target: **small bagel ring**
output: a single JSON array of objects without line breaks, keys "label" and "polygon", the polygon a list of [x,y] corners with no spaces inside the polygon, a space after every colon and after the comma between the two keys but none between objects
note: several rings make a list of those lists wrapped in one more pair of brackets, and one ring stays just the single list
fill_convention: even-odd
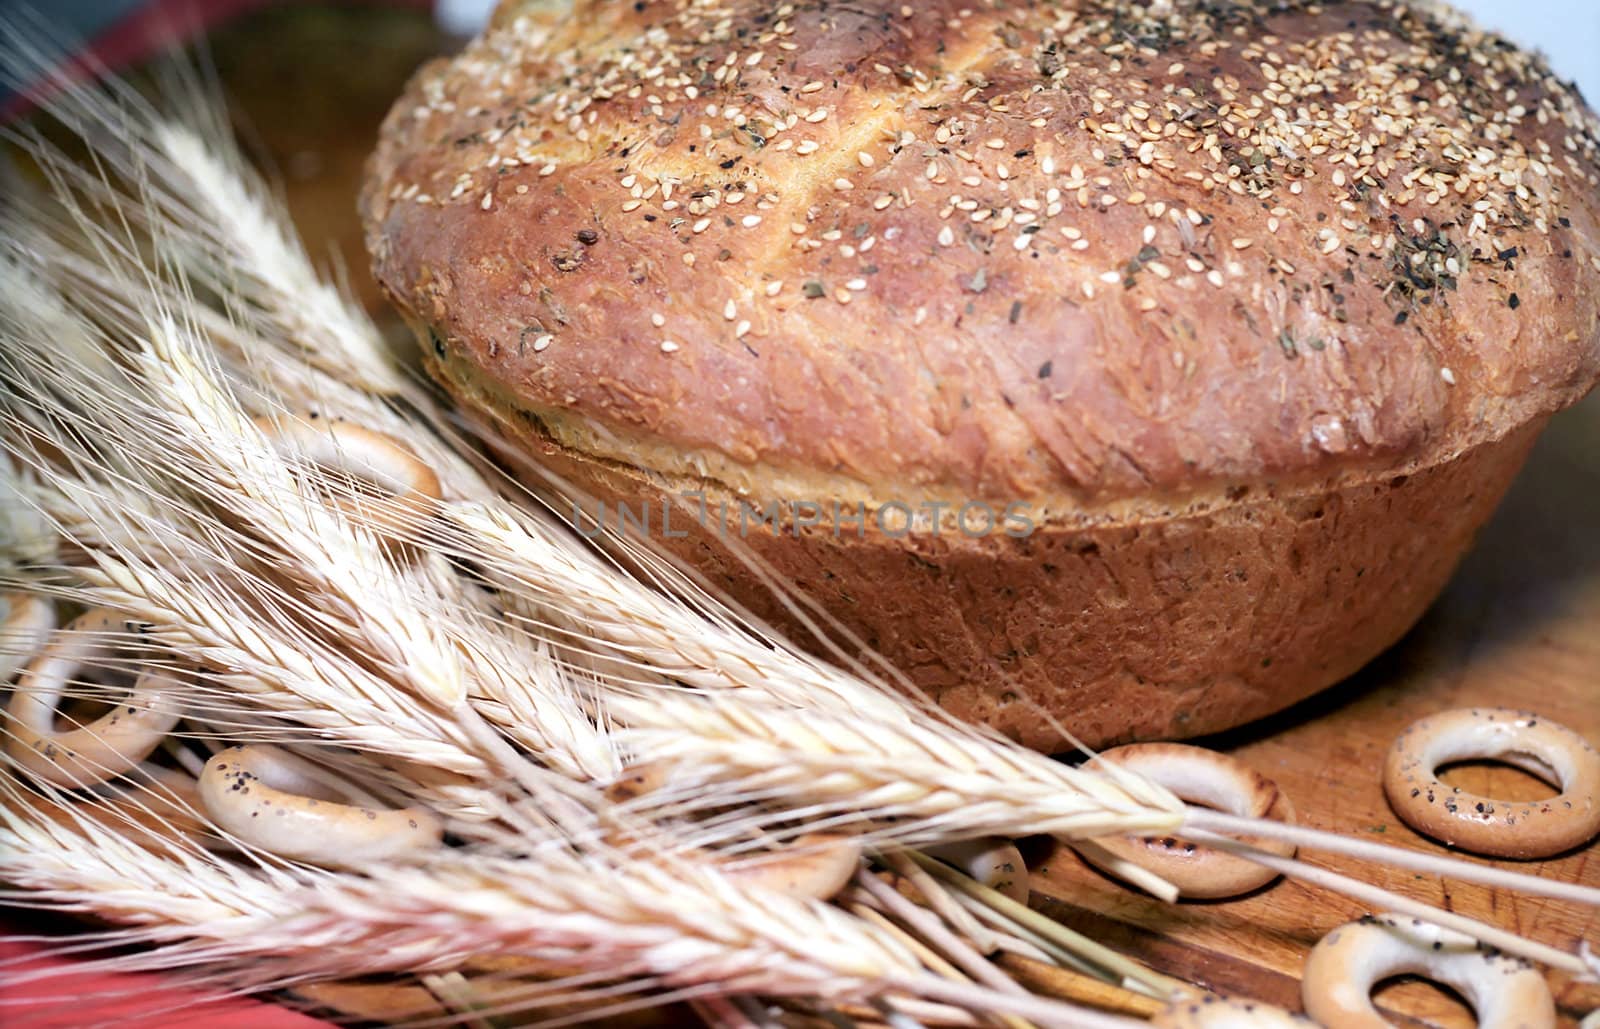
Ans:
[{"label": "small bagel ring", "polygon": [[283,749],[268,745],[243,745],[221,750],[208,760],[198,780],[200,798],[208,815],[223,829],[242,842],[283,858],[331,868],[350,868],[439,847],[443,834],[442,822],[423,807],[383,809],[325,799],[329,793],[364,800],[354,788],[320,772],[316,767]]},{"label": "small bagel ring", "polygon": [[1308,1018],[1265,1003],[1206,994],[1199,997],[1184,997],[1173,1000],[1149,1021],[1152,1029],[1304,1029],[1315,1024]]},{"label": "small bagel ring", "polygon": [[9,683],[18,670],[33,660],[57,625],[54,605],[46,599],[37,595],[19,591],[0,594],[0,687]]},{"label": "small bagel ring", "polygon": [[[1099,753],[1097,760],[1114,763],[1146,776],[1187,802],[1204,804],[1236,815],[1294,822],[1293,806],[1272,781],[1230,756],[1193,746],[1168,743],[1146,743],[1116,747]],[[1114,855],[1157,874],[1178,889],[1180,896],[1198,899],[1215,899],[1240,895],[1268,884],[1278,873],[1240,857],[1170,838],[1100,837],[1093,842]],[[1242,835],[1239,841],[1280,856],[1292,857],[1296,847],[1281,841]],[[1108,874],[1115,874],[1090,851],[1079,851],[1082,858]]]},{"label": "small bagel ring", "polygon": [[329,503],[354,522],[370,526],[379,535],[399,543],[415,539],[419,527],[432,515],[443,494],[438,474],[393,437],[348,422],[314,417],[255,418],[255,424],[284,458],[301,459],[373,483],[388,494],[385,498],[338,492]]},{"label": "small bagel ring", "polygon": [[1544,977],[1526,962],[1499,954],[1467,937],[1415,919],[1386,915],[1368,916],[1333,930],[1312,949],[1302,971],[1302,1001],[1308,1014],[1319,1023],[1344,1029],[1387,1029],[1391,1024],[1379,1015],[1370,998],[1373,987],[1384,978],[1413,973],[1457,989],[1473,1007],[1479,1029],[1552,1029],[1556,1024],[1555,1005]]},{"label": "small bagel ring", "polygon": [[718,862],[721,872],[745,887],[816,900],[830,900],[851,880],[860,866],[862,853],[859,845],[852,837],[834,834],[816,833],[802,835],[779,851]]},{"label": "small bagel ring", "polygon": [[955,866],[974,880],[999,892],[1024,905],[1028,903],[1031,895],[1029,873],[1020,851],[1012,841],[1001,837],[983,837],[977,839],[929,847],[924,850],[930,856]]},{"label": "small bagel ring", "polygon": [[122,636],[141,623],[107,607],[88,610],[55,635],[21,674],[6,710],[7,737],[3,746],[13,761],[40,781],[63,787],[87,786],[126,774],[136,768],[161,742],[181,718],[167,694],[174,692],[177,684],[170,670],[155,668],[141,671],[128,697],[92,723],[67,731],[58,731],[55,726],[57,709],[73,672],[92,659],[113,653],[124,643]]},{"label": "small bagel ring", "polygon": [[[794,897],[827,900],[842,890],[860,867],[862,852],[860,844],[847,834],[812,833],[800,836],[780,850],[736,858],[712,857],[700,851],[690,851],[685,858],[713,861],[724,875],[745,887],[781,893]],[[671,767],[663,763],[647,763],[626,767],[605,791],[605,795],[612,803],[623,804],[666,786],[671,776]],[[625,838],[612,841],[618,846],[625,845]]]},{"label": "small bagel ring", "polygon": [[[1384,789],[1395,814],[1417,832],[1474,853],[1507,858],[1543,858],[1577,847],[1600,832],[1600,753],[1570,729],[1530,713],[1501,708],[1472,708],[1447,711],[1413,722],[1396,739],[1385,762]],[[1441,783],[1435,772],[1443,764],[1466,759],[1491,759],[1518,767],[1561,788],[1559,796],[1540,801],[1514,802],[1478,796]]]}]

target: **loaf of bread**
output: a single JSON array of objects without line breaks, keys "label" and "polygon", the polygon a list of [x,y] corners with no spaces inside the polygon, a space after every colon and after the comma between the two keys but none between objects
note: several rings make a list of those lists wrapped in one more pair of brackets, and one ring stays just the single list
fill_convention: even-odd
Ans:
[{"label": "loaf of bread", "polygon": [[1538,59],[1431,3],[1390,0],[958,0],[506,2],[485,36],[416,77],[387,120],[361,202],[376,275],[425,340],[430,368],[455,396],[595,500],[652,512],[651,535],[759,614],[794,625],[746,562],[754,555],[951,710],[1045,749],[1063,745],[1047,713],[1091,743],[1208,734],[1275,711],[1347,676],[1401,636],[1431,602],[1511,481],[1546,418],[1586,394],[1600,374],[1600,127],[1579,96]]}]

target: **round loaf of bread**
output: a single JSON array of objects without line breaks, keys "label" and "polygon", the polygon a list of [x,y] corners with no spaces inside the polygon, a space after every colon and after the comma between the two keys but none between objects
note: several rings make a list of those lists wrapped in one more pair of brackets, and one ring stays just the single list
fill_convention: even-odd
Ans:
[{"label": "round loaf of bread", "polygon": [[428,363],[449,391],[561,475],[683,557],[757,613],[788,622],[746,559],[758,557],[953,711],[1045,749],[1062,746],[1046,711],[1091,743],[1208,734],[1279,709],[1348,675],[1402,635],[1431,602],[1514,476],[1541,425],[1600,377],[1600,147],[1594,115],[1541,61],[1434,4],[1393,0],[907,0],[523,2],[505,3],[485,36],[416,76],[385,125],[362,201],[376,276],[426,340]]}]

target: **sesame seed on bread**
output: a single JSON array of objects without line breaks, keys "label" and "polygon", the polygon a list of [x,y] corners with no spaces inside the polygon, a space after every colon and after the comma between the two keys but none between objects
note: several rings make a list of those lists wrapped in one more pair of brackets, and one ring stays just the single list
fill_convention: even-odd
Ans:
[{"label": "sesame seed on bread", "polygon": [[378,277],[403,306],[437,328],[455,355],[532,410],[600,425],[623,447],[641,441],[901,490],[917,487],[996,497],[1066,494],[1084,502],[1445,457],[1574,401],[1600,373],[1600,149],[1593,113],[1540,60],[1434,6],[1391,2],[864,3],[649,2],[505,4],[489,34],[418,76],[387,122],[363,203]]}]

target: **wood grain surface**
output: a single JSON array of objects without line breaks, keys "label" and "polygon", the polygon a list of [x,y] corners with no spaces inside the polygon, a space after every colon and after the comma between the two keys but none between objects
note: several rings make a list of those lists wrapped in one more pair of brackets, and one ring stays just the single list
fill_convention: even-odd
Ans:
[{"label": "wood grain surface", "polygon": [[[1383,756],[1396,733],[1415,718],[1459,705],[1506,705],[1535,710],[1600,742],[1600,395],[1553,421],[1509,497],[1437,605],[1406,640],[1356,677],[1283,715],[1213,741],[1280,783],[1305,824],[1437,853],[1443,849],[1407,830],[1389,811],[1378,782]],[[346,267],[355,294],[375,306],[354,211],[355,182],[378,120],[411,68],[446,45],[417,13],[372,10],[313,11],[264,11],[214,37],[210,45],[222,78],[267,159],[283,174],[291,207],[314,255],[327,255]],[[1298,1009],[1298,971],[1306,951],[1326,931],[1365,912],[1360,905],[1294,882],[1278,882],[1240,901],[1164,905],[1106,879],[1065,850],[1041,853],[1035,877],[1036,903],[1048,913],[1168,972],[1219,990],[1247,993]],[[1600,914],[1551,901],[1518,899],[1481,886],[1444,886],[1434,879],[1308,854],[1313,860],[1406,894],[1569,948],[1583,938],[1600,947]],[[1465,1026],[1473,1023],[1459,1000],[1424,983],[1404,981],[1382,989],[1377,999],[1401,1025]],[[1459,768],[1448,781],[1480,793],[1521,799],[1552,793],[1521,773],[1493,766]],[[1506,867],[1600,887],[1600,849],[1592,845],[1549,861],[1506,863]],[[1568,1025],[1600,1003],[1600,991],[1555,974],[1551,979]],[[405,1010],[418,994],[386,997],[364,993],[368,1013]]]},{"label": "wood grain surface", "polygon": [[[1600,742],[1600,437],[1600,395],[1553,421],[1507,499],[1439,602],[1403,642],[1356,677],[1278,717],[1211,741],[1275,780],[1294,802],[1301,823],[1427,851],[1445,851],[1407,829],[1390,811],[1379,784],[1383,757],[1397,732],[1428,713],[1464,706],[1513,706],[1538,712]],[[1245,992],[1292,1006],[1298,1001],[1298,969],[1307,949],[1326,931],[1365,912],[1360,905],[1295,882],[1278,882],[1243,900],[1168,906],[1112,883],[1066,851],[1049,853],[1034,881],[1045,911],[1078,928],[1093,932],[1167,971],[1220,990]],[[1600,912],[1552,901],[1520,899],[1478,885],[1451,886],[1407,872],[1387,872],[1342,859],[1311,856],[1315,862],[1564,948],[1585,940],[1600,947]],[[1404,983],[1380,992],[1379,1003],[1426,1025],[1471,1026],[1461,1002],[1421,983]],[[1555,793],[1510,767],[1478,765],[1446,773],[1447,782],[1481,794],[1521,800]],[[1499,862],[1503,867],[1600,887],[1600,844],[1594,843],[1549,861]],[[1558,1004],[1571,1020],[1600,1005],[1600,990],[1553,975]]]}]

